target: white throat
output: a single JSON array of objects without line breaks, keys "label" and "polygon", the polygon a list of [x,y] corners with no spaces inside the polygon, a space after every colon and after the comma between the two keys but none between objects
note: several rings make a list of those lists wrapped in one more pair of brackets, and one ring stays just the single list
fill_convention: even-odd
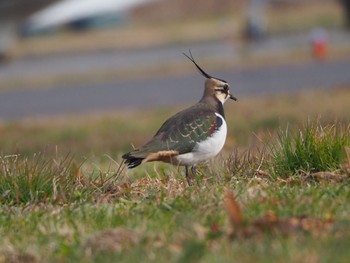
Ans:
[{"label": "white throat", "polygon": [[218,100],[222,103],[223,106],[225,102],[229,99],[230,95],[228,95],[221,93],[223,94],[220,94],[216,96]]}]

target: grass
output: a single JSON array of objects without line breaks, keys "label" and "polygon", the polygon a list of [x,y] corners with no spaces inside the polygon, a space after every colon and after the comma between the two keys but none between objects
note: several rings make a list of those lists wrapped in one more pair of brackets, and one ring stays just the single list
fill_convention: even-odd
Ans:
[{"label": "grass", "polygon": [[350,145],[350,125],[346,128],[341,128],[336,125],[323,127],[316,123],[307,123],[304,129],[300,130],[296,133],[291,135],[289,130],[281,134],[278,140],[278,145],[272,149],[273,153],[275,173],[280,176],[284,175],[288,176],[295,173],[301,172],[310,172],[333,171],[341,168],[341,161],[345,155],[345,147]]},{"label": "grass", "polygon": [[[349,224],[350,210],[348,189],[350,160],[345,155],[338,159],[329,157],[327,147],[334,145],[338,154],[349,142],[348,88],[325,91],[245,100],[226,108],[226,113],[229,130],[227,145],[223,153],[209,164],[199,167],[198,175],[191,186],[187,186],[182,169],[161,163],[143,165],[128,172],[120,162],[120,155],[130,148],[130,142],[140,146],[153,133],[163,120],[178,109],[147,110],[116,114],[64,118],[6,123],[0,124],[1,137],[0,146],[0,262],[173,262],[347,262],[350,255],[348,248],[350,244]],[[311,165],[300,168],[311,173],[295,173],[296,168],[278,171],[277,167],[289,167],[293,159],[282,158],[292,153],[297,156],[311,152],[331,159],[325,162],[327,169],[319,168],[322,173],[315,173]],[[308,120],[320,120],[314,125],[305,126]],[[279,133],[287,127],[297,133]],[[141,123],[130,122],[133,116],[138,116]],[[271,149],[265,146],[280,144],[280,148]],[[305,136],[312,137],[311,143],[306,143]],[[330,125],[339,122],[339,127]],[[297,144],[298,151],[293,152]]]},{"label": "grass", "polygon": [[[345,248],[349,243],[349,236],[345,230],[348,226],[349,206],[346,200],[348,193],[344,184],[336,183],[328,183],[321,185],[315,182],[284,183],[255,176],[253,170],[249,176],[232,176],[207,178],[202,175],[199,185],[184,187],[184,180],[174,173],[168,171],[167,175],[162,175],[162,179],[147,177],[139,180],[123,182],[127,189],[115,193],[106,199],[102,198],[110,189],[100,192],[100,198],[92,200],[86,197],[75,201],[71,199],[64,203],[37,202],[33,200],[19,205],[2,205],[0,216],[3,253],[35,256],[37,261],[50,262],[64,261],[107,262],[114,258],[123,262],[160,262],[167,260],[171,262],[195,262],[200,258],[204,262],[226,262],[233,258],[245,262],[254,261],[261,258],[263,262],[294,262],[300,260],[307,263],[310,258],[316,257],[317,262],[326,262],[340,252],[335,258],[344,259],[349,255]],[[225,188],[234,189],[248,224],[258,218],[273,211],[278,218],[303,217],[320,219],[320,229],[312,233],[294,230],[289,233],[258,232],[250,237],[229,238],[229,221],[223,204]],[[116,187],[122,182],[115,180],[112,185]],[[325,223],[331,221],[331,231]],[[342,244],[338,248],[334,243]],[[74,190],[74,184],[69,185]],[[327,251],[321,248],[327,246]]]}]

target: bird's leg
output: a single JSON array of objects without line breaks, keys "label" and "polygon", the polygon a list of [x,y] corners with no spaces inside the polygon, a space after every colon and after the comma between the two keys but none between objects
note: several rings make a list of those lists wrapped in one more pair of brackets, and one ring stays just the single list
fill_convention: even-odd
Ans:
[{"label": "bird's leg", "polygon": [[196,169],[196,165],[192,165],[194,166],[191,166],[191,171],[193,176],[196,180],[197,184],[198,187],[199,185],[197,178],[196,179],[197,174]]},{"label": "bird's leg", "polygon": [[196,169],[196,165],[193,165],[191,168],[191,170],[193,177],[196,177],[197,174]]},{"label": "bird's leg", "polygon": [[191,181],[190,178],[191,180],[188,168],[188,166],[185,166],[185,174],[188,185],[189,186],[191,185]]}]

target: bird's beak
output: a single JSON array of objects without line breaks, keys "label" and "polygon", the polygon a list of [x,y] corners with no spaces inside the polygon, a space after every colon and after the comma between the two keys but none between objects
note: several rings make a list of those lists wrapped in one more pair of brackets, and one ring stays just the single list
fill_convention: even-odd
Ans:
[{"label": "bird's beak", "polygon": [[237,101],[237,98],[235,97],[231,94],[230,95],[230,99],[231,99],[235,101]]}]

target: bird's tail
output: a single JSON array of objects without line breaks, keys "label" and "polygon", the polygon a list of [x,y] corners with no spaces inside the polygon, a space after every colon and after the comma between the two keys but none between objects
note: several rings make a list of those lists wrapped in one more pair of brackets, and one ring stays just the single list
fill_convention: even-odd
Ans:
[{"label": "bird's tail", "polygon": [[131,169],[136,167],[141,164],[144,159],[145,158],[136,157],[132,155],[132,152],[129,152],[125,154],[121,157],[124,159],[125,159],[125,163],[126,163],[128,168]]}]

